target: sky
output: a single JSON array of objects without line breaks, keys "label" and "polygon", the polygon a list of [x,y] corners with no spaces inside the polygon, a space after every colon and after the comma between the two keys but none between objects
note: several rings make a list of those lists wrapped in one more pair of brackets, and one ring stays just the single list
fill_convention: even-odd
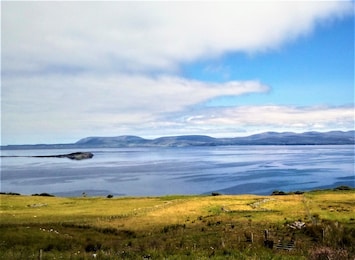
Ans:
[{"label": "sky", "polygon": [[196,1],[164,2],[84,1],[1,1],[1,144],[71,143],[88,136],[105,136],[136,135],[147,138],[164,136],[197,134],[218,137],[244,136],[267,131],[286,132],[324,131],[341,130],[354,130],[354,1],[274,1]]}]

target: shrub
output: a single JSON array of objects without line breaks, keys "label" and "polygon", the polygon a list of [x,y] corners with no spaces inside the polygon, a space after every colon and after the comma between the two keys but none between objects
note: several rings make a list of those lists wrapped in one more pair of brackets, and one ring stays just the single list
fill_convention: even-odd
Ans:
[{"label": "shrub", "polygon": [[136,238],[136,236],[137,236],[135,232],[130,230],[120,230],[120,234],[121,234],[125,235],[125,237],[130,238]]},{"label": "shrub", "polygon": [[22,195],[19,193],[9,192],[5,193],[7,192],[0,192],[1,195]]},{"label": "shrub", "polygon": [[113,198],[113,196],[114,195],[111,194],[107,195],[107,198]]},{"label": "shrub", "polygon": [[304,192],[302,191],[297,191],[295,192],[294,193],[294,194],[299,195],[304,194]]},{"label": "shrub", "polygon": [[342,186],[339,186],[333,189],[336,191],[339,190],[352,190],[352,188],[348,186],[344,185],[340,185]]},{"label": "shrub", "polygon": [[39,193],[41,194],[35,193],[37,194],[33,194],[30,196],[39,196],[50,197],[54,197],[54,195],[47,193]]},{"label": "shrub", "polygon": [[88,252],[95,252],[101,249],[101,245],[102,247],[101,243],[90,243],[92,242],[88,243],[85,247],[85,251]]},{"label": "shrub", "polygon": [[316,242],[320,242],[322,239],[322,229],[324,229],[320,226],[312,225],[307,225],[305,229],[303,230],[304,234],[312,238],[312,241]]},{"label": "shrub", "polygon": [[273,191],[271,195],[286,195],[288,194],[283,191],[280,191],[276,190],[274,191]]}]

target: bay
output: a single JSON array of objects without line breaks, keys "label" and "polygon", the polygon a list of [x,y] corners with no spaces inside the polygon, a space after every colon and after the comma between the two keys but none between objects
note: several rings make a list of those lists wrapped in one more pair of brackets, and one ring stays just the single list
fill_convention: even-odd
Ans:
[{"label": "bay", "polygon": [[177,147],[162,147],[89,149],[83,150],[79,149],[13,150],[1,150],[1,156],[31,156],[65,154],[80,151],[88,151],[94,154],[93,159],[76,161],[65,158],[1,157],[1,192],[15,192],[23,194],[50,193],[59,196],[80,196],[84,193],[90,196],[105,196],[109,194],[117,196],[157,196],[173,194],[208,194],[212,192],[218,192],[224,194],[256,194],[267,195],[276,190],[288,191],[307,190],[322,188],[331,188],[342,185],[355,186],[354,167],[354,145],[269,146],[247,146]]}]

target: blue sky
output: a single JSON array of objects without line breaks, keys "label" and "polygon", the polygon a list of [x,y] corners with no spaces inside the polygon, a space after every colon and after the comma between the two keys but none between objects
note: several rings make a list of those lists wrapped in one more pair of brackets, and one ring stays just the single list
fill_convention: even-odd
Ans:
[{"label": "blue sky", "polygon": [[211,106],[229,105],[252,105],[269,103],[276,104],[292,104],[300,106],[316,105],[320,104],[337,106],[354,103],[354,18],[350,16],[341,20],[337,20],[320,23],[313,33],[286,44],[277,50],[263,53],[252,54],[236,52],[226,54],[217,59],[198,61],[183,67],[183,76],[206,81],[221,82],[233,79],[243,80],[256,79],[272,87],[272,91],[263,95],[252,95],[240,97],[221,97],[206,103]]},{"label": "blue sky", "polygon": [[2,67],[1,104],[1,144],[48,143],[68,143],[89,136],[137,135],[148,138],[162,136],[188,134],[203,134],[217,137],[224,136],[241,136],[267,131],[322,131],[354,129],[354,1],[288,1],[182,2],[11,2],[2,2],[1,11]]}]

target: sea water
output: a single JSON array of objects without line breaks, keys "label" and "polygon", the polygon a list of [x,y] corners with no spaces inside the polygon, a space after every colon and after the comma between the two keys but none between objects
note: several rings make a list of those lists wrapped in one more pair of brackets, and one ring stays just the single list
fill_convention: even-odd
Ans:
[{"label": "sea water", "polygon": [[212,192],[218,192],[222,194],[270,194],[273,190],[292,191],[303,191],[322,188],[331,188],[342,185],[355,186],[354,167],[354,145],[339,145],[333,146],[319,145],[285,146],[226,146],[188,147],[118,148],[69,149],[19,150],[1,150],[1,156],[27,156],[63,154],[81,151],[92,152],[95,156],[91,159],[77,161],[66,158],[1,157],[1,192],[15,192],[23,194],[48,193],[59,196],[80,196],[84,193],[88,196],[104,196],[110,194],[117,196],[156,196],[172,194],[208,194]]}]

